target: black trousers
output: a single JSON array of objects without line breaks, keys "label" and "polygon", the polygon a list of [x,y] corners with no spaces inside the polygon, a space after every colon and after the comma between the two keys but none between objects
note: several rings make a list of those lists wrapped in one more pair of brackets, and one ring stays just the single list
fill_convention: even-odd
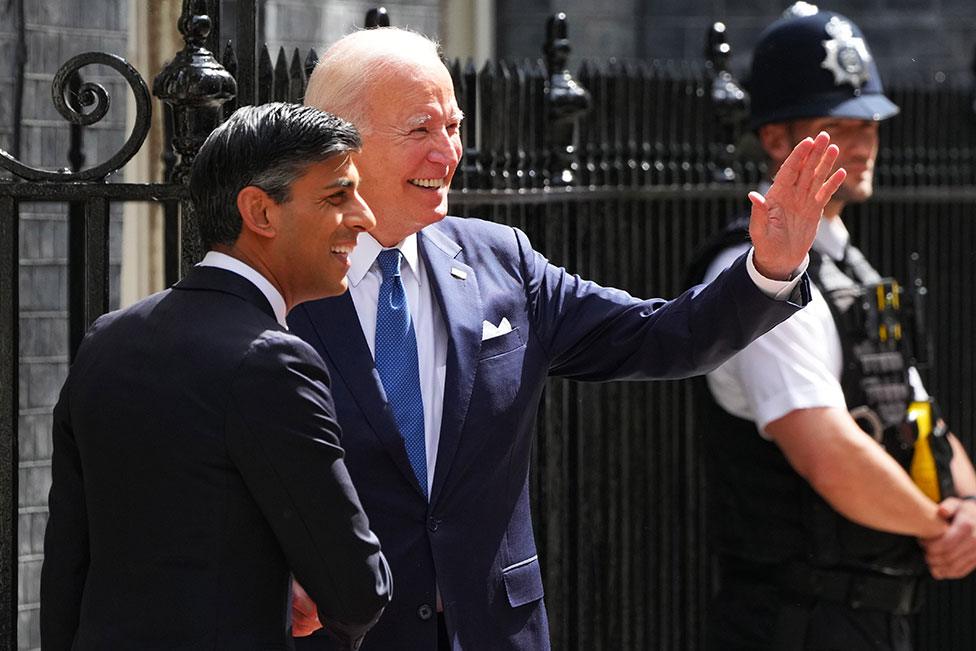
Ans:
[{"label": "black trousers", "polygon": [[910,618],[872,610],[855,610],[842,603],[786,596],[777,586],[728,582],[710,605],[708,628],[708,651],[912,651]]}]

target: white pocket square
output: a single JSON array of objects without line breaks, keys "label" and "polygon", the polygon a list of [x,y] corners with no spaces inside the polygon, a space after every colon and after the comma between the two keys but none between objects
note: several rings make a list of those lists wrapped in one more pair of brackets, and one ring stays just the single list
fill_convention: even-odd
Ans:
[{"label": "white pocket square", "polygon": [[483,328],[482,339],[483,341],[501,336],[512,331],[511,325],[507,318],[503,317],[497,326],[494,325],[487,320],[483,321]]}]

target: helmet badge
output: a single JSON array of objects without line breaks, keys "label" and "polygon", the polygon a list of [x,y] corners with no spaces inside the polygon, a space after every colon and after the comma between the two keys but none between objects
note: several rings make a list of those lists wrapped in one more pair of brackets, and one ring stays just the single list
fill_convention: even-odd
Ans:
[{"label": "helmet badge", "polygon": [[833,73],[835,86],[849,82],[857,94],[870,75],[868,63],[872,60],[862,37],[854,37],[851,24],[844,20],[834,16],[827,23],[824,28],[827,34],[833,38],[823,41],[825,57],[820,66]]}]

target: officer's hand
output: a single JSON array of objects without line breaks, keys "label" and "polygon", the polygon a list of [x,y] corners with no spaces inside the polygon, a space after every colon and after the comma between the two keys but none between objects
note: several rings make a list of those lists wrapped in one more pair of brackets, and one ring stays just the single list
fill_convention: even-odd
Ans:
[{"label": "officer's hand", "polygon": [[781,167],[765,197],[757,192],[751,192],[748,197],[753,204],[749,231],[755,251],[753,260],[757,270],[765,277],[776,280],[787,280],[803,261],[813,242],[824,207],[846,177],[846,171],[842,168],[830,175],[839,153],[837,145],[830,145],[830,136],[822,131],[815,139],[806,138],[797,145]]},{"label": "officer's hand", "polygon": [[941,537],[921,541],[932,576],[937,579],[949,579],[965,577],[976,568],[976,503],[970,500],[961,500],[954,498],[948,498],[939,505],[939,515],[949,521],[950,525]]},{"label": "officer's hand", "polygon": [[303,637],[311,634],[323,626],[318,617],[317,606],[298,582],[293,580],[292,585],[292,637]]}]

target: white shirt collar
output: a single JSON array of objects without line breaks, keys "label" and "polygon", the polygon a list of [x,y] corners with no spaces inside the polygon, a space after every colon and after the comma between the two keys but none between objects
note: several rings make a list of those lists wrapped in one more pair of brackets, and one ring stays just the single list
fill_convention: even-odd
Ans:
[{"label": "white shirt collar", "polygon": [[357,239],[357,245],[350,255],[350,270],[346,276],[351,286],[357,286],[373,266],[377,256],[385,248],[398,248],[401,252],[405,261],[415,276],[419,278],[419,252],[416,233],[409,235],[394,247],[384,247],[379,243],[368,233],[360,233]]},{"label": "white shirt collar", "polygon": [[849,233],[840,217],[828,218],[822,217],[813,246],[814,249],[838,261],[843,260],[850,238]]},{"label": "white shirt collar", "polygon": [[210,250],[196,266],[202,266],[217,267],[238,274],[253,283],[267,299],[272,307],[277,321],[283,328],[287,329],[286,314],[286,305],[283,297],[274,285],[255,269],[237,258],[216,251]]}]

